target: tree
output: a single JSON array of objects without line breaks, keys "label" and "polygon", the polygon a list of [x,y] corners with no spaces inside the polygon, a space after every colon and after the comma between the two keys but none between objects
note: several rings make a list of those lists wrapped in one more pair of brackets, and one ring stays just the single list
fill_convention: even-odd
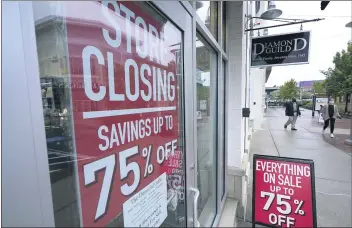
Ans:
[{"label": "tree", "polygon": [[313,92],[317,94],[323,94],[325,93],[324,82],[322,81],[317,81],[313,83],[312,88]]},{"label": "tree", "polygon": [[280,98],[280,91],[278,90],[276,90],[272,92],[271,91],[270,95],[272,98],[276,100]]},{"label": "tree", "polygon": [[296,98],[297,96],[298,89],[297,88],[297,82],[293,79],[290,80],[285,82],[284,85],[280,86],[280,98],[283,99],[289,99]]},{"label": "tree", "polygon": [[[341,52],[337,52],[333,59],[334,67],[320,72],[325,75],[326,78],[324,82],[324,86],[328,94],[328,95],[339,96],[346,95],[346,98],[350,96],[352,92],[352,45],[350,42],[347,47],[347,51],[343,49]],[[345,110],[347,113],[347,105],[348,99],[346,99],[346,103]]]},{"label": "tree", "polygon": [[320,72],[325,75],[326,79],[325,79],[323,84],[326,91],[329,96],[338,96],[339,94],[339,88],[340,86],[337,78],[334,74],[334,70],[332,68],[328,68],[326,71],[322,70]]},{"label": "tree", "polygon": [[308,99],[312,98],[312,93],[308,92],[302,92],[302,99]]}]

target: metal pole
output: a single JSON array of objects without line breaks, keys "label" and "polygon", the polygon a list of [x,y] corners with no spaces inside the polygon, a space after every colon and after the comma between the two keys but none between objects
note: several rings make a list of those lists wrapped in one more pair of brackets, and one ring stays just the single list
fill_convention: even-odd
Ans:
[{"label": "metal pole", "polygon": [[324,18],[317,18],[319,19],[305,20],[306,21],[293,22],[285,24],[281,24],[277,25],[269,26],[257,28],[245,29],[245,32],[250,31],[258,30],[268,28],[280,27],[285,26],[297,24],[307,23],[310,22],[314,22],[322,20],[324,20]]},{"label": "metal pole", "polygon": [[315,113],[316,98],[316,97],[315,93],[313,96],[312,105],[312,117],[314,117]]}]

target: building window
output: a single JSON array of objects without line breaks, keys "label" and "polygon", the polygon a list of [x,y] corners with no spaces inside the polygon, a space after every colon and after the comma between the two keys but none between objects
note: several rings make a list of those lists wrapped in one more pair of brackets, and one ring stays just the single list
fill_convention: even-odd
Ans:
[{"label": "building window", "polygon": [[197,63],[196,65],[198,74],[196,89],[197,89],[197,115],[198,113],[197,126],[197,177],[198,187],[200,194],[198,208],[200,212],[199,217],[199,221],[202,227],[210,227],[214,221],[217,211],[216,196],[217,182],[216,174],[217,166],[217,148],[216,144],[217,121],[217,72],[218,68],[217,63],[217,55],[214,49],[198,34],[197,39],[196,59]]},{"label": "building window", "polygon": [[[183,116],[183,41],[182,32],[169,20],[145,2],[102,2],[86,1],[82,2],[68,1],[59,2],[35,1],[33,5],[33,13],[35,18],[37,51],[40,64],[42,99],[54,216],[56,227],[166,227],[185,226],[186,219],[185,184],[185,176]],[[109,15],[112,21],[121,21],[119,35],[104,15]],[[157,158],[157,148],[165,148],[170,148],[170,154]],[[126,14],[117,14],[124,11],[133,14],[138,20],[127,22]],[[66,73],[61,69],[69,66],[70,70]],[[162,43],[162,52],[155,46]],[[149,46],[149,39],[153,42],[154,46]],[[47,56],[56,56],[46,61]],[[60,65],[59,59],[66,59]],[[133,41],[131,34],[138,38]],[[156,75],[154,79],[148,75]],[[112,117],[109,113],[115,113]]]},{"label": "building window", "polygon": [[216,40],[218,39],[218,34],[217,36],[218,30],[218,2],[216,1],[196,1],[199,2],[195,5],[197,6],[196,10],[197,14],[201,20],[209,30]]},{"label": "building window", "polygon": [[222,60],[222,68],[223,76],[222,91],[223,101],[222,112],[222,118],[223,126],[222,136],[219,140],[219,143],[223,144],[222,151],[220,151],[220,173],[221,183],[220,187],[221,199],[223,199],[225,195],[225,183],[226,177],[225,179],[227,163],[225,159],[226,159],[226,132],[226,85],[227,80],[226,75],[226,64],[225,60]]},{"label": "building window", "polygon": [[226,12],[227,10],[226,5],[226,1],[222,2],[223,5],[222,10],[222,47],[225,53],[226,51],[226,43],[227,39],[226,38],[227,34],[227,30],[226,21],[227,23],[226,16]]}]

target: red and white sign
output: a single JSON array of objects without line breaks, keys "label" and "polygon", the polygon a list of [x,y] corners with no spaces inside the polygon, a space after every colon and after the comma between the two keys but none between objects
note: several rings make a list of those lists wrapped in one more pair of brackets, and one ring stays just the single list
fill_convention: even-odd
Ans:
[{"label": "red and white sign", "polygon": [[163,166],[161,168],[162,172],[165,172],[168,176],[168,187],[176,191],[178,195],[177,197],[179,202],[184,202],[184,196],[185,198],[184,191],[185,182],[184,176],[185,178],[184,171],[184,166],[183,155],[182,151],[175,151],[175,154],[169,157],[167,162],[164,162]]},{"label": "red and white sign", "polygon": [[253,223],[263,225],[285,227],[316,227],[315,189],[314,184],[314,164],[312,160],[298,159],[259,155],[254,155],[253,178]]},{"label": "red and white sign", "polygon": [[106,226],[122,212],[123,204],[130,198],[163,174],[162,165],[179,149],[179,124],[178,89],[177,58],[175,48],[181,49],[181,32],[159,15],[153,15],[140,4],[129,2],[67,2],[65,5],[69,61],[70,65],[70,80],[83,86],[71,88],[73,110],[74,134],[76,153],[90,158],[77,161],[78,177],[83,226]]}]

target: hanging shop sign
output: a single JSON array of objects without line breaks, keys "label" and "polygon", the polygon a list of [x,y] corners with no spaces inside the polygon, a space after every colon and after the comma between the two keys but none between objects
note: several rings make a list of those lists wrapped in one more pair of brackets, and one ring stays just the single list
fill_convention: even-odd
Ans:
[{"label": "hanging shop sign", "polygon": [[311,34],[310,31],[301,31],[301,32],[285,34],[265,36],[261,37],[251,38],[251,67],[276,66],[284,65],[301,64],[305,64],[309,63],[310,38]]},{"label": "hanging shop sign", "polygon": [[254,165],[253,168],[253,210],[252,215],[253,223],[273,227],[317,227],[316,216],[315,185],[314,164],[312,160],[289,158],[271,156],[257,155],[255,154],[253,160]]},{"label": "hanging shop sign", "polygon": [[[70,63],[70,80],[85,86],[71,88],[74,129],[74,138],[76,154],[85,155],[86,159],[76,160],[78,186],[83,227],[105,227],[123,219],[124,227],[158,227],[163,223],[168,215],[168,204],[172,203],[173,210],[177,204],[174,193],[177,186],[177,196],[182,195],[184,169],[182,148],[179,147],[179,126],[178,86],[180,73],[177,69],[181,64],[176,61],[181,61],[182,39],[180,31],[160,16],[153,15],[140,4],[129,2],[116,2],[112,1],[75,3],[65,2],[67,15],[66,22],[69,60],[76,59]],[[89,104],[89,110],[75,107],[83,102]],[[167,184],[175,179],[179,178],[180,184]],[[169,167],[181,163],[174,169]]]}]

